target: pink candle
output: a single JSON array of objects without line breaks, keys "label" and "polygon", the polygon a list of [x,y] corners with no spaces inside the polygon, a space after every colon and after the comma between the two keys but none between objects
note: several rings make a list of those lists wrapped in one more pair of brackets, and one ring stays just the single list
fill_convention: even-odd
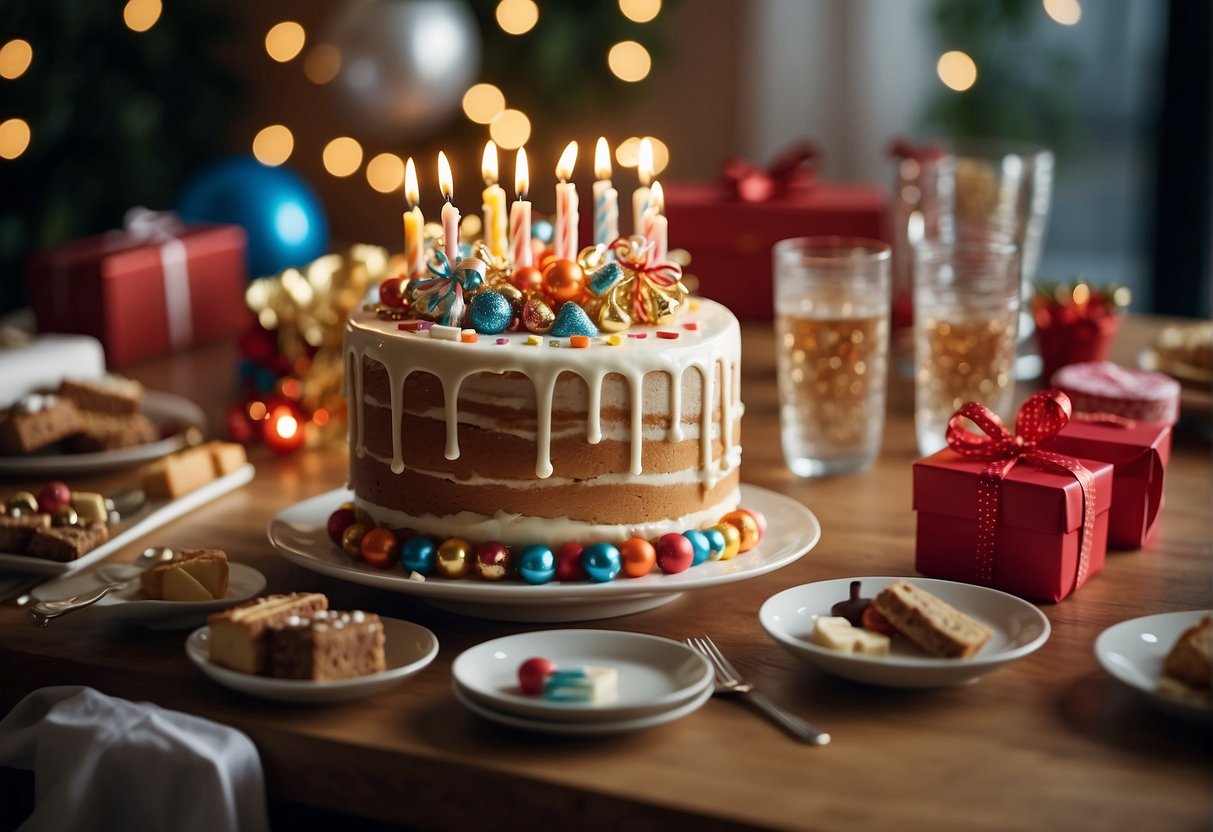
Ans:
[{"label": "pink candle", "polygon": [[440,151],[438,161],[440,188],[445,201],[441,213],[441,218],[444,234],[444,252],[452,268],[459,258],[459,238],[460,214],[458,210],[453,204],[453,178],[450,166],[444,153]]},{"label": "pink candle", "polygon": [[644,228],[645,216],[648,211],[651,198],[650,184],[653,178],[653,170],[654,166],[652,144],[649,138],[645,137],[641,140],[638,155],[638,173],[641,185],[635,189],[632,196],[634,234],[644,235]]},{"label": "pink candle", "polygon": [[575,260],[578,253],[578,200],[575,184],[566,180],[571,178],[577,155],[577,141],[572,141],[566,147],[560,158],[556,170],[556,176],[560,180],[556,187],[557,208],[553,239],[554,256],[558,259]]},{"label": "pink candle", "polygon": [[665,261],[668,251],[668,220],[662,213],[664,206],[664,200],[663,191],[659,182],[653,182],[651,189],[649,208],[645,215],[644,222],[644,235],[653,245],[653,261]]},{"label": "pink candle", "polygon": [[525,148],[520,148],[516,158],[515,181],[516,199],[510,209],[510,251],[515,266],[532,266],[534,261],[531,243],[531,203],[526,200],[529,182],[529,173]]}]

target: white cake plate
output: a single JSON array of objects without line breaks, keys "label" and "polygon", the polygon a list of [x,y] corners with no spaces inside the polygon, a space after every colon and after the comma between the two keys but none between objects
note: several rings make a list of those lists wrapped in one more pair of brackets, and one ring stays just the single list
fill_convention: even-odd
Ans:
[{"label": "white cake plate", "polygon": [[622,616],[668,604],[685,592],[754,578],[789,565],[811,550],[820,539],[821,527],[815,515],[806,506],[786,496],[756,486],[741,485],[741,506],[764,512],[768,522],[768,534],[759,546],[730,560],[703,563],[676,574],[654,573],[641,578],[619,577],[609,583],[565,582],[531,585],[515,579],[494,583],[471,577],[462,579],[428,578],[424,582],[411,580],[398,565],[383,571],[349,558],[327,538],[327,516],[354,496],[348,489],[334,490],[290,506],[274,517],[267,531],[271,543],[289,562],[334,578],[418,597],[435,607],[468,616],[497,620],[542,623],[582,621]]}]

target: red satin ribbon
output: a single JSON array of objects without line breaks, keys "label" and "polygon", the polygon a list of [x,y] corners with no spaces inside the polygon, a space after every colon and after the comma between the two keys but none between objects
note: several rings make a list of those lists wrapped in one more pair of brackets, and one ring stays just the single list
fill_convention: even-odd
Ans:
[{"label": "red satin ribbon", "polygon": [[[1065,393],[1054,388],[1034,394],[1017,413],[1014,436],[1008,431],[999,417],[983,405],[972,401],[959,409],[949,420],[946,437],[948,446],[961,455],[990,462],[978,477],[978,500],[977,579],[986,584],[993,584],[995,544],[999,520],[1001,483],[1017,462],[1025,461],[1047,470],[1072,474],[1078,482],[1083,495],[1083,516],[1076,579],[1076,587],[1084,583],[1088,568],[1095,521],[1095,486],[1093,473],[1072,457],[1042,450],[1037,447],[1038,443],[1060,431],[1071,419],[1071,403]],[[971,420],[983,433],[973,433],[964,427],[962,419]]]},{"label": "red satin ribbon", "polygon": [[738,199],[748,202],[761,202],[784,195],[798,179],[811,179],[812,171],[809,165],[821,155],[817,146],[805,140],[790,147],[774,159],[770,165],[764,169],[741,157],[733,157],[725,162],[722,173],[724,181]]}]

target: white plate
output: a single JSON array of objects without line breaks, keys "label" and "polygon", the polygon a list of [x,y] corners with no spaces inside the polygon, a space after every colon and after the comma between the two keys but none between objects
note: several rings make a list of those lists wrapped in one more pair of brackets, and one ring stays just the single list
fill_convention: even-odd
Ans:
[{"label": "white plate", "polygon": [[111,451],[78,454],[48,453],[0,457],[0,470],[7,476],[22,476],[77,475],[98,472],[155,460],[185,447],[185,429],[189,427],[205,428],[206,418],[202,409],[192,402],[176,395],[154,391],[145,391],[142,412],[159,427],[181,426],[179,430],[157,441]]},{"label": "white plate", "polygon": [[[553,630],[518,634],[488,641],[463,651],[452,665],[452,679],[460,693],[492,709],[532,719],[567,721],[614,721],[639,718],[679,707],[711,685],[713,670],[704,658],[684,644],[657,636],[606,630]],[[547,701],[541,696],[523,694],[518,684],[518,667],[532,657],[545,657],[558,666],[595,665],[615,668],[618,673],[618,698],[613,702],[595,705]]]},{"label": "white plate", "polygon": [[1105,671],[1117,680],[1146,695],[1152,704],[1171,713],[1188,717],[1206,718],[1213,715],[1213,702],[1183,699],[1158,690],[1164,658],[1184,631],[1199,622],[1202,617],[1210,614],[1207,609],[1159,614],[1132,619],[1112,626],[1102,632],[1096,640],[1094,649],[1097,659]]},{"label": "white plate", "polygon": [[247,464],[229,474],[216,479],[176,500],[152,503],[146,514],[135,515],[139,518],[101,545],[89,551],[74,561],[58,562],[17,554],[0,554],[0,571],[8,571],[54,575],[68,575],[97,562],[151,531],[251,481],[255,473],[254,466]]},{"label": "white plate", "polygon": [[612,735],[637,731],[674,721],[690,714],[699,709],[712,696],[713,688],[709,687],[688,702],[680,706],[644,716],[628,719],[589,722],[534,719],[496,710],[468,697],[458,687],[454,691],[455,698],[471,712],[485,719],[514,728],[554,735],[595,736]]},{"label": "white plate", "polygon": [[432,577],[423,582],[410,580],[398,566],[383,571],[348,558],[327,537],[326,518],[343,503],[352,499],[352,492],[341,488],[290,506],[272,519],[268,531],[270,541],[286,559],[300,566],[339,579],[419,597],[437,607],[467,615],[498,620],[537,622],[569,622],[620,616],[656,607],[674,600],[681,592],[758,577],[796,561],[815,546],[822,532],[815,514],[796,500],[756,486],[741,485],[741,505],[764,512],[769,523],[766,538],[757,548],[730,560],[703,563],[676,574],[654,573],[641,578],[620,577],[608,583],[577,582],[530,585],[514,580],[494,584],[473,578],[455,580]]},{"label": "white plate", "polygon": [[[196,626],[209,614],[249,599],[261,592],[267,586],[264,575],[252,567],[239,563],[229,563],[229,587],[223,598],[204,602],[187,602],[142,599],[138,580],[125,589],[113,592],[94,604],[70,615],[74,618],[85,617],[112,622],[137,623],[158,629],[173,629]],[[137,575],[138,567],[124,565],[103,568],[97,572],[73,576],[40,586],[31,593],[36,600],[42,601],[66,598],[92,590],[110,579],[121,580]]]},{"label": "white plate", "polygon": [[386,671],[380,673],[344,680],[320,682],[305,680],[276,679],[243,673],[214,665],[209,660],[209,627],[202,627],[192,633],[186,641],[186,655],[206,676],[227,687],[256,697],[283,702],[319,704],[348,701],[378,693],[423,669],[432,662],[438,652],[437,637],[427,628],[411,622],[381,617],[385,634]]},{"label": "white plate", "polygon": [[[863,577],[822,581],[790,588],[769,598],[760,609],[759,620],[768,635],[792,654],[829,673],[860,682],[889,687],[922,688],[962,684],[1034,652],[1047,641],[1051,628],[1047,617],[1033,605],[1014,596],[990,588],[935,579],[886,577]],[[851,581],[862,580],[861,595],[870,599],[895,580],[903,580],[932,594],[987,625],[994,634],[975,656],[964,660],[928,657],[904,639],[894,639],[889,656],[872,656],[839,652],[809,642],[816,616],[828,616],[834,604],[848,599]]]}]

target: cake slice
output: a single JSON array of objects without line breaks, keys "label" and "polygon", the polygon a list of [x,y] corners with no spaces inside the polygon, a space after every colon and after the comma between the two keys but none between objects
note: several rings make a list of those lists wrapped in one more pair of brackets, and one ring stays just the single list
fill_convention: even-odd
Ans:
[{"label": "cake slice", "polygon": [[116,375],[109,375],[103,378],[90,380],[78,379],[66,379],[61,382],[59,391],[61,395],[75,402],[81,410],[113,414],[134,414],[140,411],[144,395],[144,388],[139,382]]},{"label": "cake slice", "polygon": [[1163,678],[1178,683],[1192,691],[1202,691],[1207,695],[1210,690],[1213,672],[1211,657],[1213,650],[1213,627],[1209,616],[1205,616],[1200,622],[1182,633],[1165,658],[1163,668]]},{"label": "cake slice", "polygon": [[60,396],[33,394],[24,398],[12,406],[0,420],[0,453],[7,455],[21,455],[33,453],[79,432],[83,426],[82,416],[74,402]]},{"label": "cake slice", "polygon": [[225,476],[237,470],[246,464],[248,460],[244,446],[238,443],[213,440],[201,446],[208,450],[214,469],[214,474],[218,477]]},{"label": "cake slice", "polygon": [[78,453],[89,453],[111,451],[149,443],[159,439],[159,430],[152,421],[141,413],[119,414],[100,412],[83,411],[81,415],[83,424],[81,432],[71,437],[68,442],[69,450]]},{"label": "cake slice", "polygon": [[268,628],[270,676],[280,678],[325,681],[354,678],[384,671],[386,667],[384,630],[379,616],[359,611],[349,612],[321,610],[306,616],[292,616],[282,623]]},{"label": "cake slice", "polygon": [[209,450],[204,445],[183,450],[168,456],[153,465],[144,473],[144,488],[150,499],[170,500],[176,499],[197,489],[215,479],[215,466]]},{"label": "cake slice", "polygon": [[141,573],[140,580],[144,597],[153,600],[186,601],[200,601],[218,599],[226,595],[228,586],[229,566],[225,552],[215,549],[180,550],[172,561],[154,566]]},{"label": "cake slice", "polygon": [[992,632],[988,627],[927,592],[904,581],[896,581],[885,588],[873,600],[873,605],[897,630],[925,652],[933,656],[949,658],[970,658],[992,637]]},{"label": "cake slice", "polygon": [[25,550],[25,555],[58,562],[69,562],[77,559],[87,552],[104,543],[108,538],[108,529],[104,523],[94,523],[87,526],[54,526],[36,529]]},{"label": "cake slice", "polygon": [[287,622],[292,616],[303,617],[328,608],[328,597],[318,593],[291,593],[293,594],[265,596],[211,616],[208,620],[210,661],[214,664],[247,673],[264,675],[269,670],[269,654],[266,635],[268,628]]}]

